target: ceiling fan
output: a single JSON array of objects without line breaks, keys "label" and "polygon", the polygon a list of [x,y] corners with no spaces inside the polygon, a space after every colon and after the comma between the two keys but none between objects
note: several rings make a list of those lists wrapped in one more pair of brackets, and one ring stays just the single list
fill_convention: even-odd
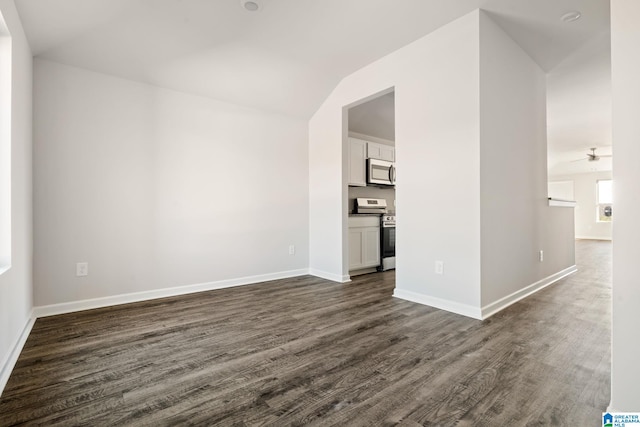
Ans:
[{"label": "ceiling fan", "polygon": [[586,160],[590,162],[597,161],[601,160],[599,159],[601,158],[608,157],[612,157],[612,155],[597,155],[596,152],[596,148],[590,148],[591,152],[592,153],[587,153],[587,159],[583,158],[571,161],[574,162]]}]

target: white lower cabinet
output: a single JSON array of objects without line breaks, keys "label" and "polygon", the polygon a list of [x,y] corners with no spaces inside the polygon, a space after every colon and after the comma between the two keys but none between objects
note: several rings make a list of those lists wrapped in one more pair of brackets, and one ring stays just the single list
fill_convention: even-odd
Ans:
[{"label": "white lower cabinet", "polygon": [[351,271],[380,266],[380,218],[377,216],[364,216],[362,217],[349,217],[349,270]]}]

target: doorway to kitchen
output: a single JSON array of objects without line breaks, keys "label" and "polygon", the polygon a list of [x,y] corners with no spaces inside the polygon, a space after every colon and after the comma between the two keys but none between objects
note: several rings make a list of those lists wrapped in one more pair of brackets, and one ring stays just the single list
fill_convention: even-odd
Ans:
[{"label": "doorway to kitchen", "polygon": [[396,240],[395,236],[396,212],[395,91],[391,88],[349,105],[345,109],[345,134],[343,139],[345,158],[345,217],[343,235],[346,241],[346,265],[343,269],[350,276],[396,270]]}]

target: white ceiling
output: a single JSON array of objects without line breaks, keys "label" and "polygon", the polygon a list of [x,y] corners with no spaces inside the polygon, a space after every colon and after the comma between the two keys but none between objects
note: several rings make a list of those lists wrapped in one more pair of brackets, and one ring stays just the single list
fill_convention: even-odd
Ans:
[{"label": "white ceiling", "polygon": [[608,155],[612,154],[611,101],[611,81],[610,38],[608,33],[594,37],[574,52],[547,75],[547,114],[548,136],[548,167],[550,175],[557,175],[601,171],[610,171],[612,167],[611,159],[603,158],[596,162],[588,162],[586,153],[593,147],[597,149],[597,154]]},{"label": "white ceiling", "polygon": [[350,108],[348,112],[348,131],[384,139],[391,141],[395,141],[395,93],[391,92]]},{"label": "white ceiling", "polygon": [[[419,38],[477,8],[482,8],[547,71],[555,71],[575,51],[608,34],[609,0],[260,0],[262,7],[258,12],[248,12],[241,7],[239,0],[15,0],[27,36],[35,56],[91,70],[242,105],[308,119],[342,78],[369,63]],[[574,108],[557,108],[554,127],[570,134],[572,130],[559,124],[563,113],[580,114]],[[582,19],[568,24],[560,21],[560,16],[571,10],[582,11]],[[564,81],[570,81],[571,67],[567,64]],[[554,96],[558,106],[564,102],[560,93]],[[586,143],[585,147],[607,145],[603,144]],[[549,135],[556,142],[563,138]]]}]

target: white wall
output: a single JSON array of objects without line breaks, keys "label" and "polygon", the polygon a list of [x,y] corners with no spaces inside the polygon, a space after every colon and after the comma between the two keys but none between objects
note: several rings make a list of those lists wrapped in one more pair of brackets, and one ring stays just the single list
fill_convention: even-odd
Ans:
[{"label": "white wall", "polygon": [[0,12],[0,95],[0,140],[0,275],[11,266],[11,140],[11,88],[12,84],[11,77],[12,73],[11,48],[11,35]]},{"label": "white wall", "polygon": [[550,180],[553,179],[560,179],[558,178],[548,178],[550,179],[547,184],[548,192],[548,197],[550,198],[567,201],[575,201],[575,195],[574,180]]},{"label": "white wall", "polygon": [[[574,198],[577,203],[575,210],[575,234],[576,238],[586,239],[611,240],[612,236],[612,222],[597,222],[597,192],[596,188],[598,180],[612,179],[612,173],[610,172],[598,172],[579,174],[554,176],[549,178],[550,182],[555,181],[569,181],[573,182],[574,192]],[[616,208],[614,205],[614,219],[617,212]]]},{"label": "white wall", "polygon": [[[544,71],[486,14],[480,14],[480,152],[482,295],[482,306],[487,307],[506,297],[513,296],[528,286],[575,264],[572,223],[572,209],[548,207],[547,198],[546,84]],[[539,250],[544,250],[545,261],[539,262]],[[567,225],[567,231],[563,230],[562,225]]]},{"label": "white wall", "polygon": [[[399,169],[396,194],[398,215],[397,232],[397,248],[396,295],[467,315],[477,315],[476,310],[480,303],[480,198],[478,181],[479,173],[479,45],[478,41],[479,11],[474,11],[420,40],[405,52],[407,59],[400,66],[405,70],[399,74],[396,87],[396,156]],[[444,275],[435,275],[434,264],[436,260],[444,262]]]},{"label": "white wall", "polygon": [[[543,73],[489,18],[479,11],[475,11],[345,78],[310,121],[310,133],[311,269],[323,272],[325,277],[345,277],[347,240],[344,234],[347,210],[343,142],[345,137],[343,107],[394,86],[396,113],[396,158],[399,171],[396,192],[398,220],[397,243],[396,296],[476,317],[481,317],[481,197],[485,198],[485,216],[482,231],[488,243],[483,246],[487,286],[482,303],[488,304],[573,265],[573,224],[571,212],[549,209],[546,203],[545,84]],[[509,232],[504,229],[504,222],[492,216],[493,211],[509,207]],[[433,273],[435,260],[444,261],[444,276]],[[500,139],[481,152],[481,136],[488,141],[495,137]],[[546,262],[539,266],[538,249],[548,250]],[[504,268],[504,253],[509,255],[508,269]],[[481,134],[481,119],[488,123]],[[480,62],[480,55],[488,56],[486,61]],[[505,124],[504,113],[512,120]],[[493,65],[496,54],[501,62]]]},{"label": "white wall", "polygon": [[640,169],[637,162],[640,157],[640,122],[638,118],[640,114],[640,52],[637,48],[640,44],[640,3],[636,0],[611,0],[612,83],[613,115],[613,137],[615,153],[613,164],[615,215],[613,230],[613,257],[612,378],[611,409],[617,411],[640,412],[640,365],[637,358],[640,353],[640,341],[638,337],[638,326],[640,322],[640,286],[638,286],[640,250],[640,199],[637,195],[640,181]]},{"label": "white wall", "polygon": [[[307,122],[104,75],[43,60],[34,61],[34,104],[35,305],[44,306],[189,285],[247,278],[250,282],[305,273],[308,265]],[[75,277],[76,262],[89,262],[89,276]],[[296,245],[295,256],[288,255],[289,244]]]},{"label": "white wall", "polygon": [[[399,171],[396,192],[398,218],[397,233],[397,290],[445,302],[453,310],[479,306],[479,189],[476,182],[479,170],[478,127],[478,11],[475,11],[362,69],[344,79],[332,93],[310,121],[310,266],[313,273],[343,279],[348,273],[346,228],[347,200],[344,141],[346,137],[343,107],[395,86],[396,130],[396,158]],[[444,260],[447,275],[435,276],[431,267],[436,259]],[[442,159],[455,159],[452,163]]]},{"label": "white wall", "polygon": [[0,0],[0,10],[12,38],[11,60],[12,64],[11,107],[11,248],[12,256],[10,269],[0,275],[0,391],[3,389],[23,342],[20,338],[24,331],[29,329],[32,306],[32,167],[31,161],[32,153],[31,131],[32,121],[32,56],[12,0]]}]

